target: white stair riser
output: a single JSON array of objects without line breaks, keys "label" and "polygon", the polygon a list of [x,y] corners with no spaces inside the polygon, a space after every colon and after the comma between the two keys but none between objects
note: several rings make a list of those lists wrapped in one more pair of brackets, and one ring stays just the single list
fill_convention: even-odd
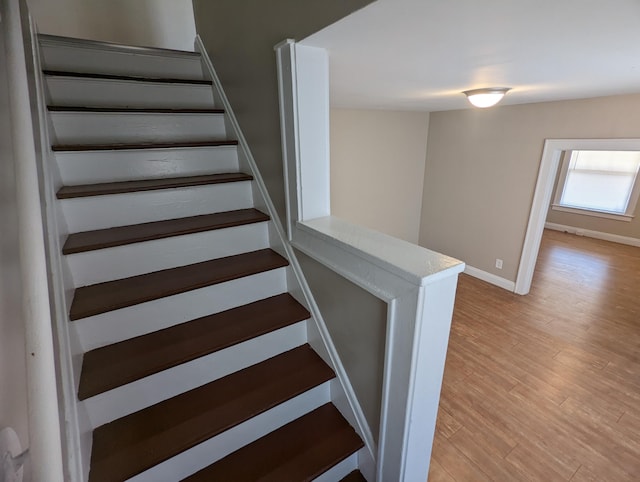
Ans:
[{"label": "white stair riser", "polygon": [[353,471],[358,469],[358,455],[356,451],[348,457],[325,472],[313,480],[315,482],[335,482],[341,480]]},{"label": "white stair riser", "polygon": [[203,385],[302,345],[306,339],[306,327],[304,321],[252,339],[166,370],[90,398],[84,402],[94,428]]},{"label": "white stair riser", "polygon": [[55,153],[63,184],[72,185],[170,177],[191,176],[214,173],[235,172],[239,169],[237,146],[216,147],[157,149],[94,151],[73,152],[69,151]]},{"label": "white stair riser", "polygon": [[286,267],[183,293],[73,321],[71,325],[75,331],[84,352],[162,329],[211,314],[220,312],[282,293],[286,291]]},{"label": "white stair riser", "polygon": [[258,223],[185,235],[68,255],[67,259],[76,287],[114,280],[208,260],[262,249],[269,247],[267,222]]},{"label": "white stair riser", "polygon": [[166,53],[159,54],[141,50],[136,52],[114,49],[108,49],[86,45],[71,45],[71,43],[40,40],[43,70],[52,70],[74,72],[137,76],[152,78],[169,78],[198,80],[203,78],[201,61],[199,56],[185,55]]},{"label": "white stair riser", "polygon": [[269,410],[241,424],[226,431],[219,435],[176,456],[128,480],[138,482],[171,482],[182,479],[204,468],[238,449],[296,419],[329,402],[328,385],[325,383]]},{"label": "white stair riser", "polygon": [[142,81],[107,79],[96,79],[58,76],[48,76],[45,81],[50,104],[58,106],[127,107],[150,108],[214,108],[214,103],[211,85],[194,84],[146,82]]},{"label": "white stair riser", "polygon": [[56,144],[92,144],[170,142],[212,140],[226,140],[224,114],[169,114],[125,113],[57,112],[51,112],[51,116]]},{"label": "white stair riser", "polygon": [[240,209],[249,208],[254,204],[250,181],[243,181],[175,189],[165,189],[119,194],[67,199],[62,200],[62,207],[69,231],[72,233],[133,224]]}]

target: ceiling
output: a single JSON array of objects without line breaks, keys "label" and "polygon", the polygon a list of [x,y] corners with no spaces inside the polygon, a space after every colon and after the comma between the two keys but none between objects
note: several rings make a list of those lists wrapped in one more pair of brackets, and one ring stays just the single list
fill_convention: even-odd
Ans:
[{"label": "ceiling", "polygon": [[379,0],[303,40],[302,44],[325,48],[329,51],[332,105],[346,108],[436,111],[471,108],[460,91],[484,87],[513,87],[501,103],[517,104],[640,92],[640,0]]}]

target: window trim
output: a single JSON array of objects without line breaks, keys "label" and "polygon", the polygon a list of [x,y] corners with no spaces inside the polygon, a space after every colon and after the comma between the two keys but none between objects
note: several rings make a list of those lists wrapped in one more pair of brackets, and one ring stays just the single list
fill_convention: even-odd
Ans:
[{"label": "window trim", "polygon": [[635,217],[635,213],[640,195],[640,173],[637,174],[629,197],[626,211],[623,213],[618,213],[601,210],[582,208],[564,205],[560,203],[564,188],[566,184],[570,161],[573,151],[584,150],[628,151],[633,149],[616,148],[610,149],[586,149],[576,148],[564,150],[560,160],[560,171],[551,209],[559,211],[582,215],[598,217],[616,220],[620,221],[629,222]]}]

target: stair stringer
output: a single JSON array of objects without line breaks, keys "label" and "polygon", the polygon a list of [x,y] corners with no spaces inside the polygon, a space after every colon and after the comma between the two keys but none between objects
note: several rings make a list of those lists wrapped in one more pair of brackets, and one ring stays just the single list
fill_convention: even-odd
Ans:
[{"label": "stair stringer", "polygon": [[270,214],[269,233],[271,248],[290,261],[290,265],[287,269],[287,282],[289,292],[310,311],[311,317],[307,323],[308,342],[318,354],[335,372],[337,378],[331,385],[331,400],[345,418],[355,429],[365,443],[365,448],[358,453],[358,466],[368,480],[375,480],[377,449],[371,430],[324,320],[293,249],[287,239],[282,225],[248,144],[243,134],[211,60],[199,35],[195,38],[195,49],[201,56],[205,78],[213,82],[214,104],[225,109],[225,124],[228,134],[234,136],[238,141],[238,157],[241,169],[253,175],[254,179],[252,183],[254,203],[255,207]]},{"label": "stair stringer", "polygon": [[62,185],[62,179],[50,147],[54,132],[51,119],[47,114],[47,99],[37,27],[30,17],[28,47],[33,71],[27,74],[33,77],[32,107],[37,114],[37,126],[34,126],[40,183],[40,193],[43,204],[43,221],[45,236],[46,258],[50,281],[49,285],[55,344],[54,349],[56,354],[59,395],[62,407],[61,420],[63,427],[62,441],[63,447],[65,479],[73,481],[87,480],[91,447],[91,425],[88,413],[83,404],[77,402],[79,379],[76,375],[80,373],[83,352],[79,339],[69,325],[68,320],[69,309],[75,288],[70,269],[66,260],[62,253],[62,246],[69,232],[62,210],[61,204],[57,202],[56,192]]}]

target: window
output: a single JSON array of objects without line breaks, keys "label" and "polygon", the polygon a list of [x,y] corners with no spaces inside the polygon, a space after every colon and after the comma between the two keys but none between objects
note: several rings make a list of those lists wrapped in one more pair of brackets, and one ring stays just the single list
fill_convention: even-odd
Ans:
[{"label": "window", "polygon": [[556,191],[553,209],[561,210],[630,221],[633,216],[638,198],[640,187],[638,172],[640,168],[640,151],[610,151],[588,150],[565,151]]}]

